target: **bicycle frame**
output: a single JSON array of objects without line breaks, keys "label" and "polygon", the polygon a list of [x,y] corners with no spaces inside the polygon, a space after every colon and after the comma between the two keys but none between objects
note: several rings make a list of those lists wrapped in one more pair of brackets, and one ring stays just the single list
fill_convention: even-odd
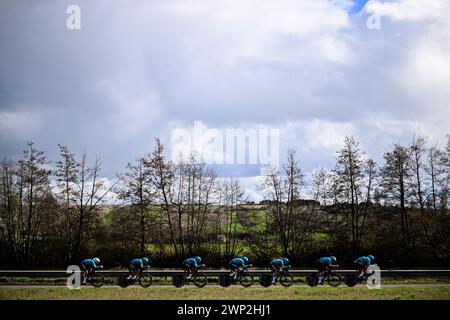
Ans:
[{"label": "bicycle frame", "polygon": [[281,277],[287,275],[289,273],[288,268],[284,268],[284,269],[278,272],[278,274],[275,279],[277,280]]},{"label": "bicycle frame", "polygon": [[187,276],[189,273],[189,271],[185,269],[183,274],[185,282],[186,281],[192,281],[198,273],[199,270],[203,268],[196,267],[198,268],[192,268],[190,273],[191,273],[192,276],[189,278],[187,278]]},{"label": "bicycle frame", "polygon": [[248,272],[248,268],[242,268],[242,270],[240,269],[238,269],[234,272],[237,274],[236,278],[234,278],[231,276],[229,277],[231,277],[233,282],[238,281]]}]

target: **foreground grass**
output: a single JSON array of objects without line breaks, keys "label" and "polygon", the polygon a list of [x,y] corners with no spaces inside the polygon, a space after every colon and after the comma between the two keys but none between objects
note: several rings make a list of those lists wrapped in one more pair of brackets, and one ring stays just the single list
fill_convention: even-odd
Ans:
[{"label": "foreground grass", "polygon": [[[0,277],[0,285],[54,285],[65,286],[68,279],[63,277],[57,278],[48,278],[42,277],[38,278],[20,277],[10,278],[12,277]],[[402,278],[396,279],[383,277],[382,282],[384,284],[450,284],[450,278],[446,277],[438,278],[417,277],[413,278]],[[153,277],[153,285],[171,285],[171,278],[164,279],[163,277]],[[105,277],[105,285],[117,285],[117,281],[115,278]],[[294,283],[300,285],[305,285],[305,277],[294,277]],[[212,284],[217,284],[217,277],[211,277],[207,280]],[[257,282],[257,277],[255,277],[255,281]]]},{"label": "foreground grass", "polygon": [[44,288],[32,287],[0,287],[0,299],[15,299],[80,300],[126,299],[131,300],[169,300],[236,299],[249,300],[256,299],[265,300],[269,299],[290,300],[378,300],[426,300],[431,299],[450,300],[450,286],[435,286],[431,287],[421,286],[411,286],[409,287],[393,287],[370,290],[364,287],[351,288],[345,287],[334,288],[328,287],[311,288],[297,287],[286,288],[278,287],[263,288],[255,287],[244,289],[240,287],[231,287],[227,288],[215,287],[205,288],[185,287],[180,289],[171,287],[154,287],[146,289],[134,287],[124,289],[116,288],[83,288],[79,290],[71,290],[59,287],[55,288],[48,287]]}]

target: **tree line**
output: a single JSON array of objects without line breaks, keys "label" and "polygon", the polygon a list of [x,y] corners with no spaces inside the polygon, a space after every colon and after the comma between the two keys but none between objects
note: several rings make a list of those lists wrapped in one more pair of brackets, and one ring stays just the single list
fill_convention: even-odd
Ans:
[{"label": "tree line", "polygon": [[336,155],[334,168],[319,168],[307,177],[303,173],[294,148],[289,149],[284,164],[278,168],[267,168],[257,188],[265,198],[258,204],[248,201],[238,179],[220,177],[195,154],[175,162],[166,158],[163,145],[157,137],[153,150],[129,163],[123,171],[111,180],[102,176],[102,161],[98,157],[90,161],[85,153],[77,156],[66,146],[59,144],[59,159],[51,165],[44,152],[37,149],[34,143],[28,143],[21,159],[17,161],[3,157],[0,166],[0,251],[2,267],[56,267],[79,262],[82,258],[93,255],[100,256],[107,266],[125,265],[127,259],[135,255],[149,255],[156,266],[176,266],[187,256],[202,255],[209,264],[223,265],[236,255],[247,254],[256,263],[266,264],[266,260],[283,255],[290,257],[295,266],[308,266],[321,254],[335,254],[344,264],[360,254],[372,253],[387,266],[431,266],[448,265],[450,240],[449,194],[450,182],[450,135],[444,148],[432,145],[423,137],[414,137],[409,145],[394,144],[378,164],[364,153],[355,137],[346,137]]}]

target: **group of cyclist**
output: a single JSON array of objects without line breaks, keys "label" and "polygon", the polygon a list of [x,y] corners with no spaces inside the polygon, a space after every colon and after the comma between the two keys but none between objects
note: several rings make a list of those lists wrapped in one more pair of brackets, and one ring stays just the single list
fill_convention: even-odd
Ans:
[{"label": "group of cyclist", "polygon": [[[316,262],[316,265],[319,275],[318,283],[322,286],[326,274],[330,269],[339,267],[335,256],[320,257]],[[150,268],[150,259],[147,257],[132,259],[129,264],[129,275],[127,280],[134,280],[138,277],[139,273],[146,269]],[[80,269],[83,274],[83,280],[82,284],[86,284],[86,280],[95,271],[104,268],[100,263],[100,259],[96,257],[91,259],[86,259],[81,262]],[[229,275],[234,281],[240,272],[252,266],[246,256],[233,258],[229,263],[230,271]],[[187,279],[191,279],[198,269],[206,267],[199,255],[192,258],[188,258],[182,262],[185,271]],[[366,274],[369,267],[375,264],[375,257],[372,255],[358,257],[354,262],[356,269],[359,273],[357,278],[362,278]],[[284,270],[290,268],[289,261],[287,257],[271,260],[269,264],[272,272],[272,285],[276,284],[277,275]]]},{"label": "group of cyclist", "polygon": [[[81,262],[79,266],[82,273],[82,284],[86,285],[89,278],[94,272],[103,268],[103,265],[100,264],[100,259],[98,257],[85,259]],[[130,261],[128,268],[130,273],[126,280],[136,280],[139,275],[139,273],[146,269],[150,268],[150,259],[147,257],[143,257],[141,258],[135,258]]]}]

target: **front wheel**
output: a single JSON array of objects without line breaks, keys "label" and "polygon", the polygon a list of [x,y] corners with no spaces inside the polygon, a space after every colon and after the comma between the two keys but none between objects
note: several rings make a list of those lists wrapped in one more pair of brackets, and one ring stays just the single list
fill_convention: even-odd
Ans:
[{"label": "front wheel", "polygon": [[148,274],[142,274],[139,278],[139,285],[144,288],[145,288],[149,287],[152,283],[152,276]]},{"label": "front wheel", "polygon": [[317,286],[319,281],[318,276],[315,274],[309,274],[306,278],[306,282],[308,286],[313,287]]},{"label": "front wheel", "polygon": [[338,274],[333,272],[328,276],[327,280],[328,284],[333,287],[337,287],[341,284],[342,280],[341,276]]},{"label": "front wheel", "polygon": [[192,282],[193,282],[195,286],[200,287],[200,288],[206,286],[207,282],[208,284],[208,280],[206,276],[207,275],[201,274],[196,274],[193,278]]},{"label": "front wheel", "polygon": [[90,278],[90,280],[89,280],[93,287],[99,288],[99,287],[103,286],[104,282],[104,279],[103,275],[97,274],[93,274]]},{"label": "front wheel", "polygon": [[253,285],[254,281],[254,280],[253,276],[247,273],[243,273],[240,279],[240,284],[244,287],[249,287]]},{"label": "front wheel", "polygon": [[279,279],[280,283],[283,287],[289,287],[293,285],[294,280],[292,275],[288,273],[288,274],[281,275]]}]

